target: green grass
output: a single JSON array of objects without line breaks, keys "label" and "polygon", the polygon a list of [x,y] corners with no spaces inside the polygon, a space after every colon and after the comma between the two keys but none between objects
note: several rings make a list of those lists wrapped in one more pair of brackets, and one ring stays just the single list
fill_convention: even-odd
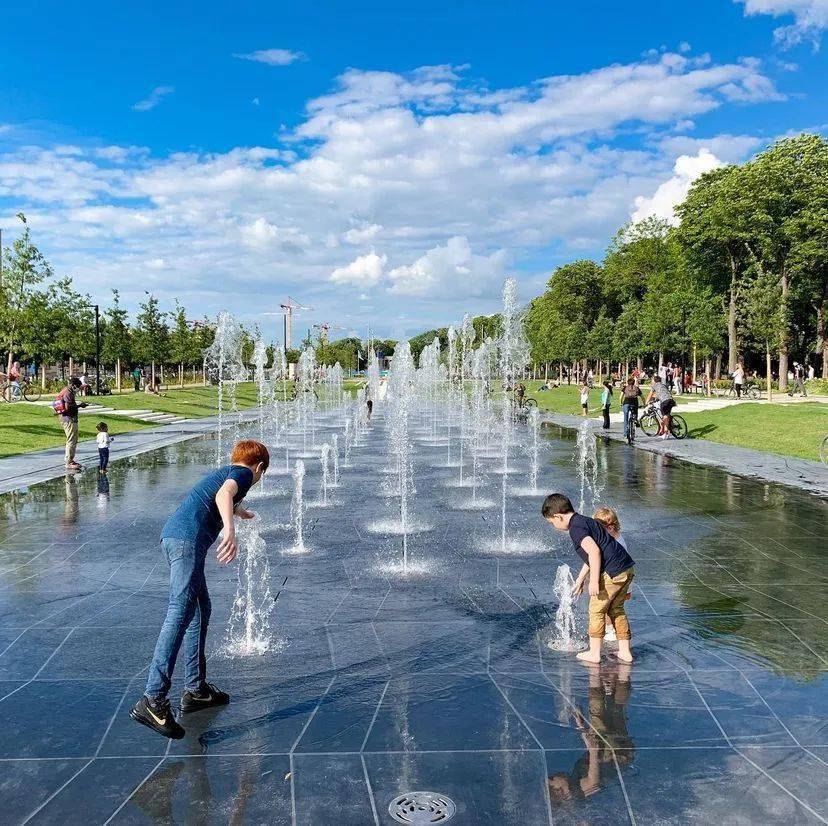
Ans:
[{"label": "green grass", "polygon": [[[118,409],[135,409],[150,410],[184,416],[188,418],[197,418],[215,415],[218,411],[218,393],[216,387],[205,387],[196,385],[181,389],[173,387],[164,391],[165,395],[160,397],[142,392],[134,392],[101,397],[89,397],[87,401]],[[237,386],[237,403],[240,410],[257,405],[257,389],[254,383],[248,382]]]},{"label": "green grass", "polygon": [[[12,404],[0,404],[0,458],[39,450],[65,444],[65,437],[58,418],[49,407],[18,403]],[[110,433],[114,435],[143,428],[151,425],[134,420],[116,417],[81,415],[79,419],[79,440],[92,439],[96,434],[96,426],[99,421],[105,421],[108,425]]]},{"label": "green grass", "polygon": [[735,445],[760,451],[814,460],[819,460],[819,449],[821,441],[828,433],[828,404],[806,403],[791,405],[775,405],[747,403],[710,411],[684,414],[691,437],[705,439],[723,444]]}]

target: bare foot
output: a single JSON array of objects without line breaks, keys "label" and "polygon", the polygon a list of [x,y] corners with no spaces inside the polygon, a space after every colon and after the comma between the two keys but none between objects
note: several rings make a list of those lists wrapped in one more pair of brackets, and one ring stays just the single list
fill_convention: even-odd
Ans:
[{"label": "bare foot", "polygon": [[589,651],[585,651],[577,654],[576,658],[581,661],[590,664],[599,664],[601,660],[600,654],[596,656]]},{"label": "bare foot", "polygon": [[633,658],[631,654],[627,655],[627,654],[622,655],[620,652],[612,652],[612,655],[621,662],[629,664],[633,662]]}]

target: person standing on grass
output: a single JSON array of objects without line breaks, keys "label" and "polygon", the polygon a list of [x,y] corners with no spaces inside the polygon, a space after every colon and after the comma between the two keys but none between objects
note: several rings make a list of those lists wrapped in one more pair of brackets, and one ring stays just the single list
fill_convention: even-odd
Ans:
[{"label": "person standing on grass", "polygon": [[797,362],[794,362],[793,377],[793,384],[788,394],[791,398],[798,391],[802,397],[807,396],[805,385],[805,370],[803,366]]},{"label": "person standing on grass", "polygon": [[170,570],[170,593],[166,616],[157,641],[144,693],[129,713],[133,720],[168,738],[181,739],[186,731],[176,720],[167,697],[171,686],[173,672],[181,645],[185,648],[185,688],[180,707],[183,714],[227,704],[230,696],[206,681],[206,658],[205,649],[211,605],[205,577],[205,562],[208,551],[221,533],[222,537],[217,550],[218,563],[227,564],[235,559],[237,552],[234,516],[250,520],[256,515],[242,507],[242,501],[251,487],[261,479],[269,466],[269,454],[266,446],[254,440],[242,440],[233,447],[230,464],[214,470],[195,485],[165,524],[161,536],[162,549]]},{"label": "person standing on grass", "polygon": [[737,398],[741,398],[745,375],[743,362],[739,361],[734,370],[732,376],[734,387]]},{"label": "person standing on grass", "polygon": [[613,391],[611,381],[605,381],[603,384],[603,390],[601,396],[601,401],[603,417],[603,429],[609,429],[610,425],[610,412],[613,396]]},{"label": "person standing on grass", "polygon": [[580,403],[582,411],[581,415],[585,418],[588,414],[589,394],[589,386],[585,378],[582,382],[580,389]]},{"label": "person standing on grass", "polygon": [[132,375],[134,387],[134,392],[139,392],[141,388],[141,384],[142,372],[140,368],[136,366],[132,371]]},{"label": "person standing on grass", "polygon": [[68,470],[82,470],[82,466],[74,459],[78,440],[78,417],[79,409],[87,406],[87,402],[77,403],[76,394],[81,386],[80,379],[71,376],[66,387],[58,393],[52,406],[59,419],[66,437],[65,458],[65,465]]}]

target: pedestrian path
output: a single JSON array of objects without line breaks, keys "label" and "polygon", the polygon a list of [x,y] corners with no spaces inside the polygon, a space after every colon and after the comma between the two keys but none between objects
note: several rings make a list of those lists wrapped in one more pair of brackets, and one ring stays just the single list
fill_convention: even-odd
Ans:
[{"label": "pedestrian path", "polygon": [[[88,407],[79,409],[79,415],[98,415],[117,416],[127,418],[133,418],[145,422],[150,422],[158,424],[177,424],[189,420],[182,416],[149,409],[130,409],[114,408],[93,402],[87,402]],[[52,405],[52,400],[42,400],[31,403],[40,406],[48,406]]]},{"label": "pedestrian path", "polygon": [[[218,431],[219,423],[217,415],[198,419],[185,420],[177,424],[165,424],[157,428],[146,428],[119,434],[113,448],[110,463]],[[66,472],[64,461],[64,449],[62,445],[44,450],[0,458],[0,494],[64,476]],[[78,444],[76,460],[87,467],[96,468],[98,460],[96,440],[84,440]],[[258,408],[251,408],[240,412],[230,421],[225,420],[224,427],[232,427],[235,423],[254,421],[258,416]],[[56,424],[56,433],[60,431]]]},{"label": "pedestrian path", "polygon": [[[666,440],[644,437],[637,438],[634,444],[635,448],[691,462],[695,464],[719,468],[734,475],[795,487],[808,493],[828,498],[828,467],[819,462],[763,452],[731,445],[725,445],[702,439]],[[577,430],[585,424],[603,438],[622,443],[626,441],[620,425],[603,431],[600,421],[567,414],[544,413],[542,421]]]}]

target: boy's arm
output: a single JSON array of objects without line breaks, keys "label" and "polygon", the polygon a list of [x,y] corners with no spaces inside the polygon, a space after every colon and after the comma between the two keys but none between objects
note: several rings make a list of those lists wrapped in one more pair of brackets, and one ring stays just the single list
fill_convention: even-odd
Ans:
[{"label": "boy's arm", "polygon": [[576,579],[572,588],[572,592],[573,596],[577,596],[581,594],[583,588],[583,584],[589,572],[589,565],[584,564],[581,569]]},{"label": "boy's arm", "polygon": [[226,564],[232,561],[237,553],[237,548],[233,518],[234,514],[234,507],[233,498],[239,490],[236,481],[229,478],[221,487],[216,495],[215,500],[223,525],[222,537],[217,552],[217,558],[220,563]]},{"label": "boy's arm", "polygon": [[600,578],[601,558],[600,549],[596,542],[590,537],[586,535],[581,542],[581,546],[588,556],[589,581],[588,592],[590,596],[597,596],[600,589]]}]

